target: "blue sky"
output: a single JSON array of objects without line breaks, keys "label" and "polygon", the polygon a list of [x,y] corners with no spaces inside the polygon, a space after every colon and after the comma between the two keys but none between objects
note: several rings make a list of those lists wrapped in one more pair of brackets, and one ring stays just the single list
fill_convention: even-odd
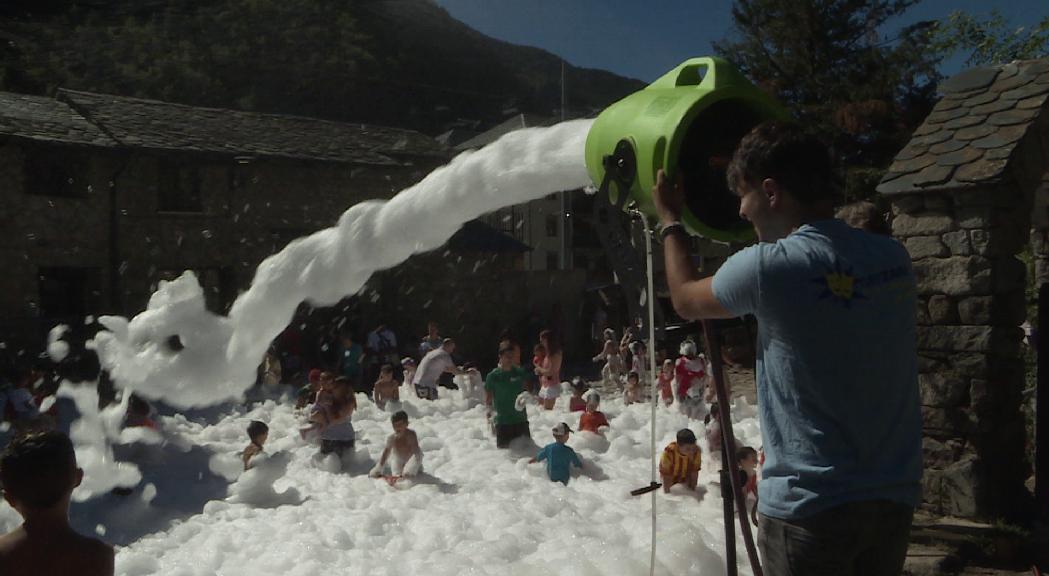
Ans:
[{"label": "blue sky", "polygon": [[[610,70],[625,76],[650,81],[689,57],[712,54],[711,42],[728,36],[732,29],[731,0],[656,0],[649,2],[634,0],[434,0],[453,16],[485,34],[514,43],[539,47],[561,56],[573,65]],[[885,34],[890,36],[902,26],[921,20],[942,19],[956,9],[984,16],[996,8],[1015,26],[1030,26],[1049,15],[1049,0],[925,0],[886,27]],[[965,57],[958,55],[946,62],[942,71],[949,76],[962,68]]]}]

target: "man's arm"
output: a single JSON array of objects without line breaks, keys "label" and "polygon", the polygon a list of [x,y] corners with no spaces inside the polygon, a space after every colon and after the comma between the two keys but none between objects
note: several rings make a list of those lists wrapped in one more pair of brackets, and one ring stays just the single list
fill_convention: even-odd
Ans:
[{"label": "man's arm", "polygon": [[[702,278],[692,264],[690,256],[687,233],[681,230],[667,236],[664,240],[664,256],[668,287],[670,291],[672,303],[676,312],[685,319],[691,320],[721,318],[731,318],[735,316],[724,308],[715,296],[712,287],[712,277]],[[652,192],[662,226],[680,221],[684,204],[684,195],[680,184],[670,184],[664,173],[661,169],[657,175],[657,182]]]}]

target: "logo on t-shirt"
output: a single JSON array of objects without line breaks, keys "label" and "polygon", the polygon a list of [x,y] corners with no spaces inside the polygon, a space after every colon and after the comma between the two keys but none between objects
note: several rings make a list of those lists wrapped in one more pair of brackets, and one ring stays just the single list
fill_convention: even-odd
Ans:
[{"label": "logo on t-shirt", "polygon": [[844,266],[839,262],[835,262],[834,267],[830,269],[822,276],[811,280],[822,289],[818,296],[820,300],[830,299],[843,304],[846,308],[850,308],[854,300],[867,298],[860,290],[860,283],[853,273],[850,266]]}]

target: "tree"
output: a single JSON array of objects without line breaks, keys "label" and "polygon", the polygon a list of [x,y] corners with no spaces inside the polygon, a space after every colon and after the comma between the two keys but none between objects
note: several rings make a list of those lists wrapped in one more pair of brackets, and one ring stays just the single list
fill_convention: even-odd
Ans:
[{"label": "tree", "polygon": [[1010,28],[1001,13],[995,10],[984,20],[965,12],[959,11],[951,13],[947,20],[938,24],[933,33],[933,47],[947,56],[963,50],[970,52],[965,62],[969,67],[993,64],[1001,64],[1016,60],[1039,58],[1049,55],[1049,16],[1030,28],[1021,26]]},{"label": "tree", "polygon": [[733,8],[735,36],[715,43],[715,52],[738,65],[753,81],[784,103],[798,121],[827,137],[847,167],[846,181],[859,189],[845,190],[849,197],[865,197],[871,195],[878,176],[933,105],[941,55],[929,49],[934,23],[922,22],[903,29],[893,38],[885,38],[880,31],[887,21],[904,13],[916,0],[737,0]]}]

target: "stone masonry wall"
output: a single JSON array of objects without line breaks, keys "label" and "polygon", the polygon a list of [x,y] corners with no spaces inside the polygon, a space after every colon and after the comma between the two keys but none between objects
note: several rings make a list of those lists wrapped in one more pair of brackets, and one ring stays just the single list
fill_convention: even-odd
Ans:
[{"label": "stone masonry wall", "polygon": [[1023,457],[1025,429],[1019,409],[1024,378],[1020,347],[1023,333],[1019,327],[1025,317],[1025,266],[1016,257],[1028,240],[1030,225],[1030,202],[1014,186],[998,185],[952,193],[928,193],[893,197],[893,233],[910,251],[918,284],[918,332],[919,376],[924,426],[924,504],[935,512],[957,516],[995,518],[1017,512],[1027,468]]}]

